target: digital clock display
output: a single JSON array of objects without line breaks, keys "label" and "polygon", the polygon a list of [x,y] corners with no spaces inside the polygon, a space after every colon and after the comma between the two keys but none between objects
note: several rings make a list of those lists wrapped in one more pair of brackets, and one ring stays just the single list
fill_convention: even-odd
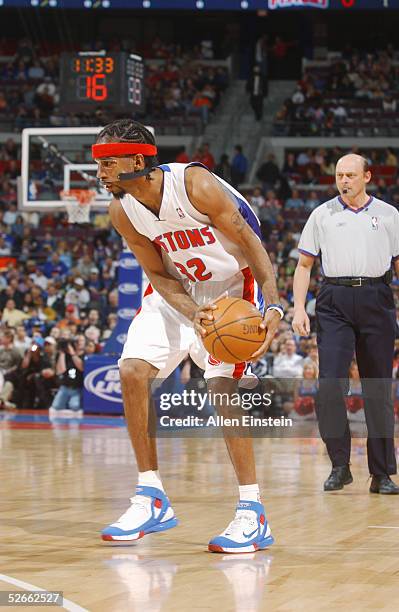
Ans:
[{"label": "digital clock display", "polygon": [[129,110],[144,111],[144,65],[141,57],[136,55],[129,55],[125,53],[82,52],[76,54],[68,53],[62,54],[60,79],[61,87],[61,106],[68,111],[78,111],[90,110],[93,104],[111,108],[115,110]]},{"label": "digital clock display", "polygon": [[72,70],[77,73],[106,73],[108,74],[114,72],[115,63],[112,57],[107,56],[105,57],[80,57],[72,59]]}]

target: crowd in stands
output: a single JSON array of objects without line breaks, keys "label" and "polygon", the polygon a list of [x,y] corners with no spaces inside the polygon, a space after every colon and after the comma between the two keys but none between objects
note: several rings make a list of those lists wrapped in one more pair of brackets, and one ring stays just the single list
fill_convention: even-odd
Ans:
[{"label": "crowd in stands", "polygon": [[[116,263],[121,244],[116,234],[110,227],[106,215],[96,215],[90,229],[79,230],[68,225],[64,214],[19,213],[16,201],[16,181],[20,153],[16,143],[10,138],[0,148],[0,163],[4,172],[0,181],[0,370],[5,378],[0,395],[0,407],[48,407],[72,396],[71,405],[80,407],[81,387],[75,388],[62,378],[62,368],[72,358],[81,365],[85,356],[100,350],[116,323],[117,298],[116,283]],[[332,173],[335,162],[346,151],[335,149],[288,150],[281,167],[270,153],[256,172],[258,185],[251,189],[242,189],[261,220],[263,243],[269,254],[276,274],[281,298],[286,307],[287,314],[268,354],[255,365],[258,375],[299,379],[299,383],[280,408],[285,414],[294,413],[300,417],[314,417],[314,400],[307,399],[317,377],[317,351],[315,333],[315,300],[322,275],[319,260],[314,263],[307,299],[307,309],[311,322],[311,336],[305,340],[295,337],[291,329],[293,313],[293,276],[298,258],[297,245],[304,221],[316,206],[336,194]],[[372,187],[377,194],[397,206],[399,201],[398,156],[394,149],[360,151],[369,159],[373,175],[375,170],[392,169]],[[205,143],[192,156],[228,181],[240,185],[248,176],[247,160],[238,144],[232,161],[225,155],[216,163],[209,144]],[[393,287],[399,315],[399,283],[394,279]],[[394,376],[399,370],[399,348],[398,344],[393,370]],[[190,161],[186,150],[181,150],[177,159],[183,162]],[[351,412],[358,412],[359,403],[355,403]],[[315,179],[307,183],[310,172]],[[333,180],[323,184],[325,176]]]},{"label": "crowd in stands", "polygon": [[389,46],[384,50],[371,53],[362,53],[349,49],[328,63],[306,68],[303,75],[291,97],[287,99],[275,117],[274,134],[281,136],[356,136],[399,135],[399,90],[398,85],[399,67],[393,48]]},{"label": "crowd in stands", "polygon": [[[59,67],[61,49],[46,51],[25,38],[20,40],[16,47],[9,42],[3,40],[0,55],[4,57],[0,67],[0,123],[17,132],[26,127],[96,125],[106,123],[115,118],[115,113],[99,106],[94,114],[66,112],[62,107],[59,90]],[[171,50],[176,45],[166,45],[157,37],[149,47],[144,48],[142,52],[148,59],[145,81],[147,105],[145,119],[153,122],[157,120],[180,118],[198,117],[198,121],[204,125],[208,122],[210,114],[215,110],[229,81],[227,68],[220,66],[211,66],[199,63],[213,56],[212,42],[207,41],[187,53],[182,50],[175,56]],[[97,41],[94,45],[94,49],[107,48],[108,51],[122,51],[125,45]],[[82,45],[83,50],[89,45]]]},{"label": "crowd in stands", "polygon": [[340,157],[350,152],[363,155],[367,160],[372,176],[368,191],[372,194],[386,201],[399,208],[399,191],[398,152],[392,148],[367,150],[360,150],[355,146],[350,149],[343,149],[339,147],[330,148],[286,150],[284,162],[280,168],[273,153],[268,154],[256,173],[256,178],[259,183],[252,196],[254,205],[261,216],[274,218],[278,211],[283,208],[286,213],[296,211],[303,218],[323,201],[327,200],[336,194],[335,181],[335,165]]},{"label": "crowd in stands", "polygon": [[192,60],[181,64],[175,60],[166,63],[162,66],[150,63],[147,70],[146,82],[149,93],[147,100],[147,108],[146,115],[153,119],[168,119],[175,117],[198,115],[205,126],[208,122],[210,114],[218,105],[222,94],[228,85],[228,77],[226,69],[222,67],[212,67],[204,65],[193,65]]},{"label": "crowd in stands", "polygon": [[220,157],[219,163],[216,163],[208,143],[203,143],[193,154],[191,157],[189,157],[184,146],[176,157],[176,161],[180,163],[196,162],[200,162],[217,175],[235,187],[244,182],[248,173],[248,160],[244,153],[241,144],[235,145],[231,162],[228,155],[224,154]]},{"label": "crowd in stands", "polygon": [[[19,150],[11,139],[0,148],[0,163],[3,171],[0,186],[0,408],[49,407],[55,402],[56,408],[68,404],[77,414],[81,408],[83,357],[100,351],[116,324],[118,295],[116,279],[118,255],[121,248],[121,240],[108,223],[95,223],[90,230],[69,226],[64,213],[56,214],[21,213],[17,210],[16,175],[14,164],[18,163]],[[72,379],[67,375],[74,372]]]}]

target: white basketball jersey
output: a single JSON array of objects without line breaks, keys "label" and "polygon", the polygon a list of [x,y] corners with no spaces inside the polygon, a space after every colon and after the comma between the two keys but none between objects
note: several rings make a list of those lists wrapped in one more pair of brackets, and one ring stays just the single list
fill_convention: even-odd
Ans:
[{"label": "white basketball jersey", "polygon": [[[185,186],[185,168],[196,165],[206,167],[194,162],[190,164],[174,163],[159,166],[164,174],[163,196],[158,216],[147,208],[132,195],[126,194],[121,200],[124,211],[137,231],[151,240],[162,256],[166,269],[175,277],[181,279],[186,289],[200,303],[205,298],[214,298],[221,294],[237,274],[249,274],[248,264],[238,246],[232,242],[212,225],[208,216],[202,214],[190,203]],[[229,196],[245,220],[260,238],[260,223],[249,204],[240,193],[218,176],[214,175]],[[261,309],[263,300],[256,287],[254,301]]]}]

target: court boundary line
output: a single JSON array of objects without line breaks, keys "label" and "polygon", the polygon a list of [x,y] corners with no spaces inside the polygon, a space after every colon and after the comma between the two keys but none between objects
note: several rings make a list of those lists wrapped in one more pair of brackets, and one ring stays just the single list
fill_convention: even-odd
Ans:
[{"label": "court boundary line", "polygon": [[[4,574],[0,574],[0,581],[19,587],[25,590],[37,591],[44,592],[48,592],[48,590],[41,587],[38,587],[32,584],[12,577]],[[63,600],[63,604],[62,608],[67,610],[71,612],[88,612],[90,611],[76,604],[70,600],[64,597]]]},{"label": "court boundary line", "polygon": [[368,528],[386,529],[399,529],[399,526],[393,526],[375,525],[369,525]]}]

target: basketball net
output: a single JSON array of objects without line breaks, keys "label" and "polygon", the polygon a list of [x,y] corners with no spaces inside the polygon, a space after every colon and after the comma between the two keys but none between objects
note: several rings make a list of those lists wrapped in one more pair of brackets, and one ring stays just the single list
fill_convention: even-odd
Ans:
[{"label": "basketball net", "polygon": [[82,224],[90,222],[90,215],[91,203],[96,195],[96,191],[85,189],[71,189],[69,190],[64,190],[60,192],[60,198],[64,201],[68,217],[68,222],[71,224]]}]

